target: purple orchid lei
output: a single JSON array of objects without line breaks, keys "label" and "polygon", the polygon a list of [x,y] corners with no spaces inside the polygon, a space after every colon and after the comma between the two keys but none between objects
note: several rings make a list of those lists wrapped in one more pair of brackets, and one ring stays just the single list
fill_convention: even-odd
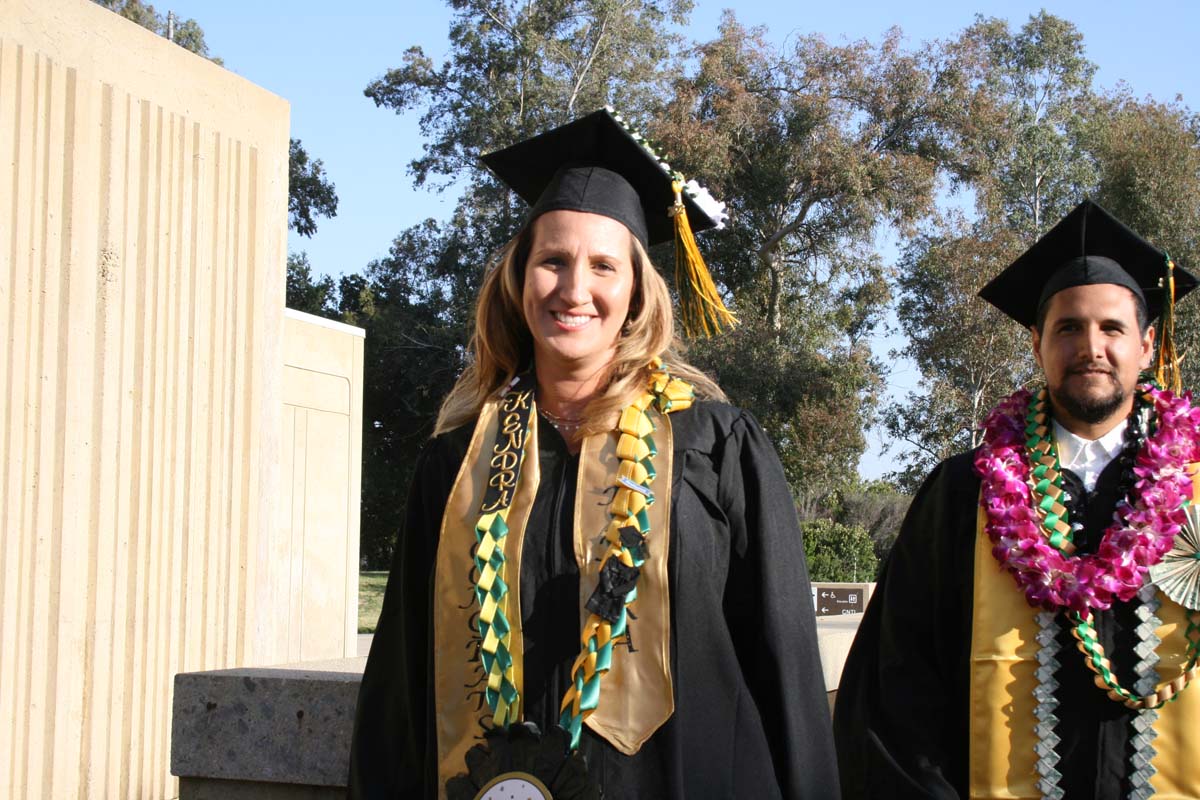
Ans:
[{"label": "purple orchid lei", "polygon": [[1033,503],[1025,435],[1025,419],[1032,396],[1022,388],[996,406],[984,422],[984,440],[975,457],[974,466],[982,481],[981,503],[987,515],[986,531],[993,543],[992,554],[1014,577],[1030,605],[1051,610],[1064,607],[1080,614],[1109,608],[1115,600],[1128,601],[1136,595],[1149,568],[1159,562],[1170,548],[1185,519],[1183,504],[1193,498],[1192,480],[1186,466],[1200,455],[1200,409],[1191,407],[1189,394],[1180,397],[1146,383],[1137,388],[1151,400],[1157,427],[1140,448],[1134,464],[1135,482],[1128,498],[1121,500],[1095,554],[1070,557],[1050,544]]}]

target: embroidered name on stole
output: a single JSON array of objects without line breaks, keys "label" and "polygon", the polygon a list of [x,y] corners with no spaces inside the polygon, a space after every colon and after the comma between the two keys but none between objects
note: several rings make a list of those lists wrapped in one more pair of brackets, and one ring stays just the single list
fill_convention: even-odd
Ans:
[{"label": "embroidered name on stole", "polygon": [[[978,509],[975,538],[973,616],[970,667],[970,722],[969,791],[971,800],[1007,800],[1043,797],[1038,789],[1035,687],[1038,651],[1036,609],[1031,608],[1010,574],[1003,570],[991,553],[992,544],[986,532],[986,513]],[[1200,692],[1193,687],[1159,709],[1152,764],[1157,773],[1150,780],[1157,799],[1176,800],[1200,797],[1200,735]],[[1188,623],[1186,611],[1159,591],[1160,608],[1156,613],[1163,624],[1155,630],[1160,640],[1158,672],[1162,681],[1178,675],[1187,662],[1186,633]],[[1073,647],[1063,650],[1058,660],[1084,657]],[[1200,473],[1193,476],[1194,495],[1200,501]],[[1111,702],[1097,686],[1097,701]]]},{"label": "embroidered name on stole", "polygon": [[[433,604],[434,697],[436,713],[438,781],[438,797],[445,797],[445,781],[464,771],[465,753],[483,736],[482,724],[491,717],[483,694],[487,679],[479,655],[479,637],[475,622],[478,608],[473,585],[475,528],[485,496],[499,492],[511,492],[505,553],[517,555],[508,562],[508,595],[508,616],[520,620],[519,556],[540,473],[536,434],[538,418],[532,414],[520,477],[515,487],[504,480],[505,470],[498,472],[498,486],[488,487],[493,458],[508,459],[506,453],[494,452],[497,435],[506,415],[499,402],[492,401],[484,405],[447,503],[442,520],[434,577]],[[519,625],[514,624],[508,649],[513,658],[514,683],[520,688],[523,669],[523,642]],[[532,391],[525,400],[532,403]]]}]

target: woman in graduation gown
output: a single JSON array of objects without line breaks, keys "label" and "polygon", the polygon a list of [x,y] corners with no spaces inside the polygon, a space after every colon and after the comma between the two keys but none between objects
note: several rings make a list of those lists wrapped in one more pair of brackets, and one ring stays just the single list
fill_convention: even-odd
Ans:
[{"label": "woman in graduation gown", "polygon": [[[530,796],[630,798],[837,798],[838,788],[807,570],[792,499],[776,454],[754,417],[725,403],[720,388],[678,355],[669,290],[646,257],[645,246],[702,229],[718,221],[664,167],[616,116],[603,110],[484,159],[494,172],[534,205],[529,220],[485,278],[478,305],[472,362],[443,405],[435,435],[419,458],[378,626],[359,695],[350,772],[350,795],[355,798],[508,797],[515,787]],[[704,272],[692,301],[716,312],[691,319],[697,327],[730,321]],[[674,221],[666,211],[683,206],[686,218]]]}]

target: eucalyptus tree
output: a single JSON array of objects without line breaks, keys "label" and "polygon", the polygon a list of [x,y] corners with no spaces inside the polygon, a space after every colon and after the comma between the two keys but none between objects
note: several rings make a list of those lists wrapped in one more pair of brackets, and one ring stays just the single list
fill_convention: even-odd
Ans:
[{"label": "eucalyptus tree", "polygon": [[893,477],[905,490],[914,491],[931,466],[955,453],[976,447],[980,442],[980,423],[999,399],[1033,378],[1035,371],[1028,333],[976,295],[984,284],[1025,249],[1018,233],[1003,226],[990,228],[983,222],[969,223],[960,215],[952,215],[911,238],[901,257],[897,272],[897,317],[908,342],[892,355],[906,357],[917,365],[922,375],[918,388],[887,407],[883,415],[884,428],[893,442],[908,445],[898,455]]},{"label": "eucalyptus tree", "polygon": [[916,389],[883,409],[883,424],[898,455],[894,480],[911,491],[934,464],[955,452],[976,447],[983,418],[998,399],[1034,376],[1028,335],[974,295],[979,289],[1080,200],[1095,181],[1095,165],[1083,145],[1086,115],[1095,100],[1091,82],[1096,68],[1086,57],[1082,36],[1071,23],[1042,11],[1014,32],[1007,20],[980,17],[947,45],[969,90],[969,112],[955,119],[950,131],[958,161],[955,188],[973,191],[976,211],[972,219],[953,213],[931,217],[919,233],[908,239],[896,272],[896,316],[908,342],[892,354],[913,360],[922,375]]},{"label": "eucalyptus tree", "polygon": [[709,261],[743,323],[731,336],[695,345],[698,358],[712,369],[735,401],[760,414],[782,457],[792,485],[801,493],[828,491],[853,479],[882,377],[882,366],[871,358],[867,337],[879,322],[889,298],[887,271],[875,244],[884,230],[908,232],[933,209],[938,176],[958,168],[951,123],[971,101],[966,77],[949,53],[940,47],[906,50],[899,30],[888,31],[880,41],[832,45],[818,35],[796,36],[780,47],[770,42],[763,28],[747,28],[727,11],[717,38],[696,48],[696,69],[675,81],[672,102],[654,129],[677,165],[706,179],[731,208],[730,229],[710,238]]},{"label": "eucalyptus tree", "polygon": [[1004,224],[1014,229],[1030,244],[1078,203],[1081,192],[1095,183],[1096,172],[1082,140],[1086,120],[1096,103],[1093,85],[1096,65],[1087,58],[1082,34],[1071,22],[1042,10],[1014,32],[1005,19],[979,17],[963,33],[956,44],[962,63],[975,65],[973,79],[988,100],[977,109],[987,111],[969,121],[963,141],[972,168],[973,182],[981,215],[992,224]]}]

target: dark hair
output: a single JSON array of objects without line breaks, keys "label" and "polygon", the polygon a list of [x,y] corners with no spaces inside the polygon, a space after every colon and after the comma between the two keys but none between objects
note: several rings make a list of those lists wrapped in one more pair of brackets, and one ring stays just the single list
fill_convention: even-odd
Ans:
[{"label": "dark hair", "polygon": [[[1143,299],[1127,287],[1121,287],[1127,290],[1135,303],[1135,310],[1139,331],[1144,336],[1150,326],[1150,321],[1147,308]],[[1040,336],[1044,333],[1044,324],[1050,302],[1054,295],[1052,294],[1039,305],[1036,316],[1035,327]]]}]

